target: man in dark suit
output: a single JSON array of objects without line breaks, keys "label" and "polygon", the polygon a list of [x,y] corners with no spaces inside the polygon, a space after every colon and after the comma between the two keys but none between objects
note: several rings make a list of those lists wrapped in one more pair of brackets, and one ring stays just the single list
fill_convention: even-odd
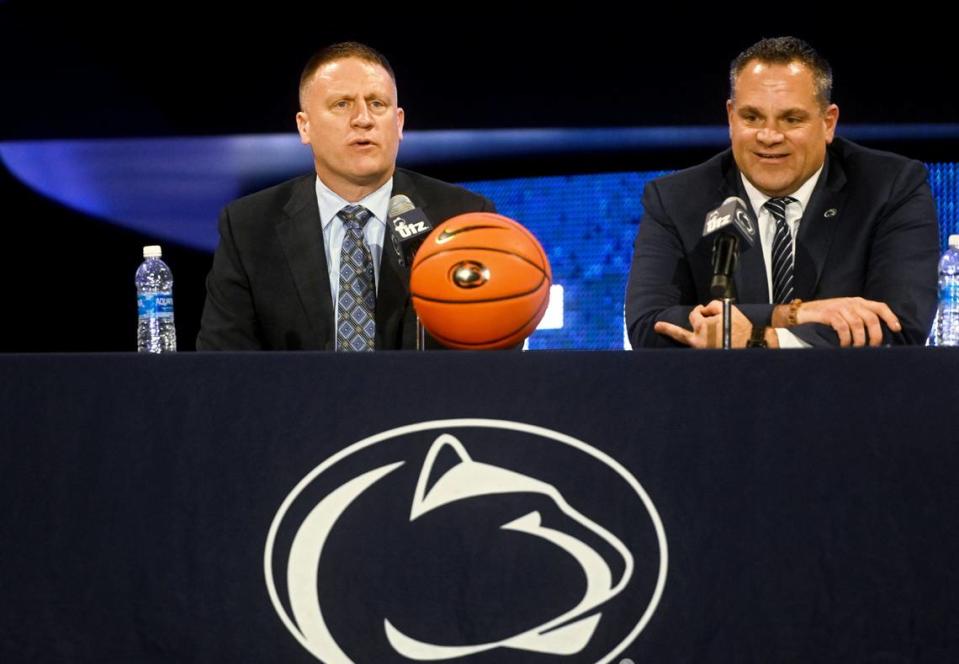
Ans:
[{"label": "man in dark suit", "polygon": [[[220,240],[207,281],[207,296],[197,343],[197,350],[361,350],[415,348],[415,316],[410,303],[408,270],[399,265],[386,225],[390,196],[404,194],[436,224],[460,213],[495,210],[490,200],[463,189],[395,166],[405,113],[397,104],[395,77],[387,60],[379,52],[353,41],[326,47],[309,60],[300,79],[300,112],[295,116],[302,143],[311,145],[316,173],[297,178],[230,203],[219,219]],[[426,347],[440,347],[430,338]]]},{"label": "man in dark suit", "polygon": [[633,347],[677,346],[712,347],[720,344],[721,303],[710,298],[712,242],[702,238],[705,215],[733,195],[748,203],[761,238],[741,254],[734,280],[737,298],[732,317],[732,345],[780,347],[921,344],[926,338],[935,312],[939,225],[923,165],[890,153],[870,150],[834,136],[839,108],[830,102],[832,76],[829,64],[804,41],[786,37],[762,40],[739,55],[730,70],[731,98],[726,102],[732,148],[702,164],[648,183],[644,196],[644,208],[627,289],[626,322]]}]

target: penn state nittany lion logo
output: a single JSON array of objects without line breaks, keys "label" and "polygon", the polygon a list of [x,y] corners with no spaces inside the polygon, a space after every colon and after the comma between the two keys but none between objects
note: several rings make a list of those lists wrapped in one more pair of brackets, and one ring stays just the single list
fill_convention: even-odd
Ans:
[{"label": "penn state nittany lion logo", "polygon": [[[283,501],[270,527],[264,559],[266,582],[273,605],[288,630],[313,656],[324,662],[469,660],[474,661],[610,661],[630,644],[650,620],[663,590],[667,567],[666,540],[657,512],[640,484],[623,466],[593,447],[560,433],[520,423],[495,420],[444,420],[401,427],[355,443],[322,463],[304,478]],[[613,513],[595,514],[584,503],[597,503],[597,488],[605,492]]]}]

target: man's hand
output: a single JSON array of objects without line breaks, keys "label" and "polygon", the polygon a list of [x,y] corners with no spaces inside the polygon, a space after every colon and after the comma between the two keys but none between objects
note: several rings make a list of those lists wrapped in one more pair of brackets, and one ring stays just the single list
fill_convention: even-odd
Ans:
[{"label": "man's hand", "polygon": [[[689,320],[692,331],[663,321],[657,322],[654,327],[655,331],[685,345],[696,348],[720,348],[722,344],[722,301],[715,300],[706,305],[698,305],[690,312]],[[744,348],[752,330],[751,322],[733,305],[732,310],[731,343],[733,348]]]},{"label": "man's hand", "polygon": [[883,337],[880,321],[884,322],[894,332],[901,332],[901,325],[897,317],[885,303],[865,299],[861,297],[845,297],[803,302],[799,307],[796,318],[797,324],[810,323],[819,323],[831,326],[837,333],[841,346],[861,347],[866,345],[875,346],[881,345]]}]

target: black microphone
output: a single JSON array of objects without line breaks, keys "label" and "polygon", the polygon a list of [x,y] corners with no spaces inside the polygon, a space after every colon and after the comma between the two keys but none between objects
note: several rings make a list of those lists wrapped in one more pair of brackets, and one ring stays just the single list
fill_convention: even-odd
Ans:
[{"label": "black microphone", "polygon": [[387,225],[390,231],[392,242],[399,264],[404,267],[409,268],[412,264],[416,252],[426,237],[433,229],[432,223],[421,209],[416,208],[408,196],[401,194],[396,194],[390,200]]},{"label": "black microphone", "polygon": [[732,277],[735,270],[739,254],[753,245],[757,236],[757,228],[749,214],[747,205],[741,198],[733,196],[728,198],[717,208],[707,214],[702,238],[713,237],[712,260],[713,275],[710,290],[711,296],[718,299],[729,297],[734,298]]}]

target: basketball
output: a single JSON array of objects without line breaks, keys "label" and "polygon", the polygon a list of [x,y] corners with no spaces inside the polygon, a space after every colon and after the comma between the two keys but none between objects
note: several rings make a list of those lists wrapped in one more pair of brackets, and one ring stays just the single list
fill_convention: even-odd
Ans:
[{"label": "basketball", "polygon": [[445,346],[461,349],[497,349],[519,344],[533,332],[546,311],[552,279],[551,270],[546,254],[535,236],[520,224],[506,217],[494,213],[476,212],[453,217],[433,230],[418,250],[411,269],[411,297],[416,312],[426,330]]}]

